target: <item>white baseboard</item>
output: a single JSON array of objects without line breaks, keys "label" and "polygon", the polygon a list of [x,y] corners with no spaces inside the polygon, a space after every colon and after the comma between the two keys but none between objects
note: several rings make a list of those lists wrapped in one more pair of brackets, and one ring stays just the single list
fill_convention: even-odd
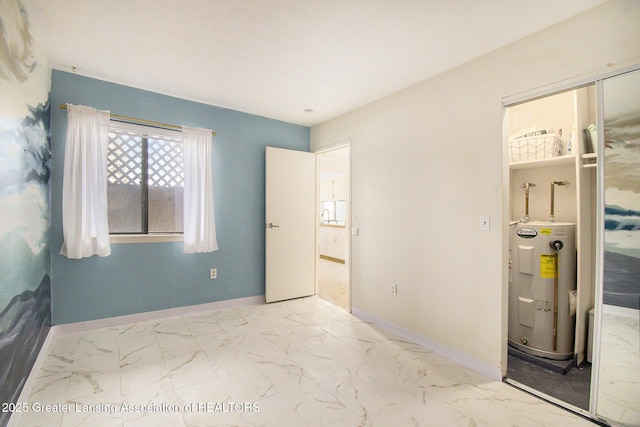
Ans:
[{"label": "white baseboard", "polygon": [[446,358],[486,376],[495,381],[502,381],[502,373],[500,367],[494,366],[460,351],[453,349],[386,320],[378,316],[359,309],[352,306],[352,314],[361,319],[372,323],[397,335],[413,342]]},{"label": "white baseboard", "polygon": [[56,325],[51,328],[54,330],[54,335],[59,335],[88,330],[120,326],[125,324],[188,315],[194,315],[215,310],[245,306],[265,304],[265,300],[264,295],[255,296],[208,303],[196,305],[160,310],[126,315],[87,321]]}]

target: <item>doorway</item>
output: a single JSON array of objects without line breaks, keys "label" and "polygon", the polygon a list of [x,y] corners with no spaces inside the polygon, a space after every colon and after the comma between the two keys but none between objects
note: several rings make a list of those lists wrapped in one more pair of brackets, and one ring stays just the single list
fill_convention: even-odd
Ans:
[{"label": "doorway", "polygon": [[320,298],[350,312],[351,308],[350,275],[350,214],[350,147],[348,143],[335,146],[317,153],[317,172],[318,194],[317,200],[318,222],[317,288]]},{"label": "doorway", "polygon": [[[640,171],[640,67],[636,64],[564,92],[531,100],[505,103],[504,132],[509,155],[505,178],[508,190],[504,208],[508,207],[509,223],[504,229],[509,230],[508,311],[509,348],[505,381],[534,394],[605,424],[640,426],[640,413],[637,409],[640,381],[639,357],[640,275]],[[574,392],[585,387],[572,382],[570,375],[556,373],[536,362],[555,355],[555,334],[561,323],[538,322],[543,326],[536,337],[532,334],[539,316],[549,316],[554,298],[529,295],[534,287],[526,289],[527,275],[560,279],[560,263],[569,255],[558,252],[536,253],[531,239],[538,235],[553,235],[555,244],[555,229],[549,223],[566,228],[571,224],[575,230],[575,294],[568,315],[576,319],[569,324],[574,328],[573,359],[555,361],[575,372],[576,368],[590,371],[590,387],[588,391]],[[531,359],[528,366],[517,372],[522,362],[514,359],[513,343]],[[569,139],[565,142],[557,130],[568,125],[572,127]],[[553,99],[566,98],[565,106],[560,109],[548,103]],[[551,127],[553,119],[555,131],[537,128],[537,124]],[[548,283],[536,281],[538,290],[548,287]],[[538,210],[541,203],[552,210]],[[561,112],[570,104],[569,115]],[[553,201],[554,188],[560,200]],[[560,317],[563,303],[558,299]],[[546,149],[548,139],[551,143],[550,150]],[[526,111],[539,111],[529,116]],[[539,180],[546,184],[539,188]],[[546,220],[546,225],[536,224]]]},{"label": "doorway", "polygon": [[595,282],[595,257],[596,177],[597,155],[594,145],[597,141],[595,131],[597,122],[595,85],[591,84],[506,107],[505,129],[508,134],[509,184],[509,295],[507,381],[535,393],[585,412],[589,410],[591,378],[591,357],[589,345],[589,312],[594,306]]}]

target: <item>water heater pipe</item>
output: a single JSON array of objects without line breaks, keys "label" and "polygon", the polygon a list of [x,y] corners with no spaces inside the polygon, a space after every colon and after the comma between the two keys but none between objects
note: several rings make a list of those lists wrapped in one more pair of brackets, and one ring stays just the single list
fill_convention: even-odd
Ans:
[{"label": "water heater pipe", "polygon": [[563,248],[563,242],[559,240],[556,240],[549,243],[550,247],[554,250],[555,257],[554,270],[554,312],[553,335],[553,350],[557,352],[558,340],[558,307],[559,285],[559,250]]},{"label": "water heater pipe", "polygon": [[525,216],[522,222],[527,223],[525,222],[529,222],[530,218],[529,213],[529,191],[530,187],[535,187],[535,183],[526,182],[522,184],[521,183],[521,188],[525,188]]},{"label": "water heater pipe", "polygon": [[554,195],[555,189],[555,185],[561,186],[565,186],[569,185],[569,181],[551,181],[550,188],[550,222],[554,222],[555,221],[554,214],[554,201],[555,197]]}]

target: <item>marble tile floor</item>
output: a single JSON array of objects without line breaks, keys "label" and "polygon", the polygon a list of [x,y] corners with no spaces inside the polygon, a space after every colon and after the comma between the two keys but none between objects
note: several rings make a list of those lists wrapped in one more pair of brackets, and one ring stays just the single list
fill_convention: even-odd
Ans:
[{"label": "marble tile floor", "polygon": [[589,421],[500,382],[494,381],[361,320],[316,296],[266,305],[247,306],[69,334],[54,337],[26,405],[29,409],[19,420],[19,426],[439,426],[592,426]]},{"label": "marble tile floor", "polygon": [[609,306],[605,305],[602,320],[602,335],[599,386],[597,401],[597,410],[598,414],[608,419],[630,426],[640,426],[640,316],[638,310],[627,310],[632,315],[624,315],[608,312]]},{"label": "marble tile floor", "polygon": [[318,291],[321,298],[350,312],[349,297],[349,277],[348,268],[346,264],[336,262],[320,258],[318,266]]}]

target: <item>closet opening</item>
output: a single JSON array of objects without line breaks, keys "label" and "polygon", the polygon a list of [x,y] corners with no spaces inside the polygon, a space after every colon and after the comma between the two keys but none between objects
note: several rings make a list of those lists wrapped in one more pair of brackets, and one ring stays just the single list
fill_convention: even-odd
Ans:
[{"label": "closet opening", "polygon": [[509,194],[508,353],[506,380],[546,398],[585,411],[589,411],[592,368],[593,309],[595,302],[596,168],[598,163],[596,89],[592,84],[506,107],[505,130],[508,135]]}]

